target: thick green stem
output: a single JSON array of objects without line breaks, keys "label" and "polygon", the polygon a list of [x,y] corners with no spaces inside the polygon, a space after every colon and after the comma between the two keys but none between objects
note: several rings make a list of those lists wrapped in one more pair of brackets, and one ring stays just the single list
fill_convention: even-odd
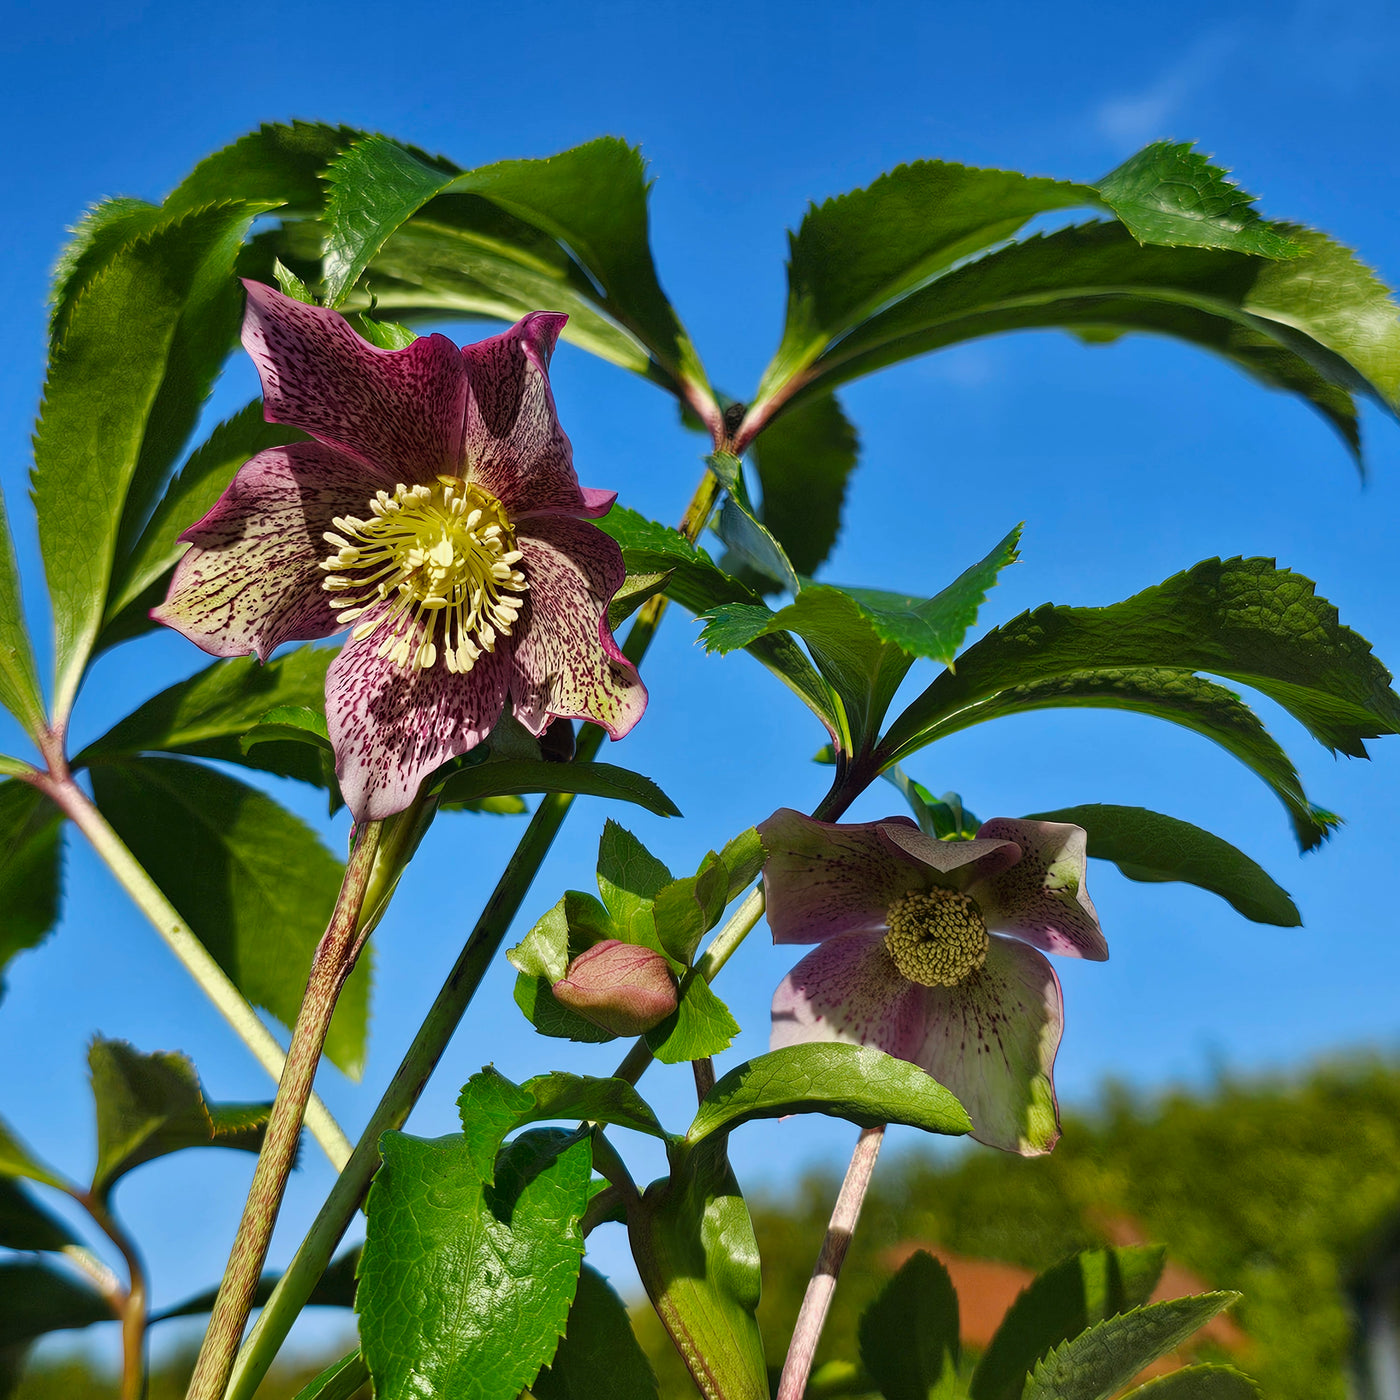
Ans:
[{"label": "thick green stem", "polygon": [[[65,773],[60,779],[38,773],[31,779],[81,831],[138,908],[144,914],[187,971],[274,1081],[281,1080],[286,1059],[279,1044],[252,1008],[77,783]],[[307,1108],[306,1125],[337,1169],[343,1169],[352,1154],[349,1141],[319,1097],[312,1095]]]},{"label": "thick green stem", "polygon": [[223,1396],[252,1303],[294,1158],[303,1117],[336,1001],[365,941],[359,918],[379,847],[381,823],[370,821],[359,828],[335,910],[316,952],[245,1208],[190,1385],[188,1400],[219,1400]]}]

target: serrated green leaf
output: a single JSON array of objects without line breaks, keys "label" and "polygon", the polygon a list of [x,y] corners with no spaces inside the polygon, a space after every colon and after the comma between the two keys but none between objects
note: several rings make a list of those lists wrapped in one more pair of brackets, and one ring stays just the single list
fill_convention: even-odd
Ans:
[{"label": "serrated green leaf", "polygon": [[0,866],[0,995],[4,988],[3,970],[19,952],[38,946],[55,926],[60,909],[63,817],[58,808],[34,786],[16,779],[0,780],[0,847],[6,854]]},{"label": "serrated green leaf", "polygon": [[1058,679],[1076,671],[1159,667],[1212,672],[1255,687],[1287,709],[1324,745],[1352,756],[1365,756],[1364,738],[1400,732],[1400,699],[1390,690],[1390,676],[1364,639],[1339,623],[1335,607],[1316,595],[1312,581],[1258,559],[1207,560],[1123,602],[1103,608],[1042,607],[1022,615],[980,640],[958,658],[956,671],[945,672],[904,711],[883,741],[882,753],[895,760],[920,743],[920,734],[951,714],[1008,687]]},{"label": "serrated green leaf", "polygon": [[99,648],[119,635],[123,641],[157,626],[139,605],[150,590],[158,588],[163,595],[172,569],[189,546],[178,537],[212,508],[243,464],[267,448],[305,440],[307,435],[284,425],[266,423],[261,400],[256,400],[214,428],[206,440],[193,451],[152,512],[140,534],[126,553],[116,559]]},{"label": "serrated green leaf", "polygon": [[580,1272],[577,1292],[569,1314],[566,1332],[552,1362],[541,1372],[530,1388],[536,1400],[658,1400],[656,1377],[633,1332],[626,1306],[602,1275],[584,1263]]},{"label": "serrated green leaf", "polygon": [[1127,878],[1145,882],[1184,881],[1215,893],[1231,904],[1239,913],[1255,922],[1295,928],[1303,923],[1292,900],[1260,866],[1228,842],[1189,823],[1147,809],[1106,804],[1090,804],[1031,815],[1032,820],[1073,823],[1088,833],[1088,855],[1113,862]]},{"label": "serrated green leaf", "polygon": [[653,1183],[628,1212],[629,1237],[640,1276],[656,1310],[706,1400],[768,1400],[770,1394],[762,1338],[754,1315],[760,1292],[760,1258],[751,1218],[726,1154],[724,1138],[716,1137],[685,1154],[668,1179]]},{"label": "serrated green leaf", "polygon": [[969,1390],[971,1400],[1020,1400],[1027,1378],[1038,1361],[1055,1347],[1105,1319],[1147,1304],[1162,1272],[1165,1252],[1159,1245],[1082,1251],[1043,1273],[1024,1289],[1006,1314],[973,1373]]},{"label": "serrated green leaf", "polygon": [[324,711],[307,706],[277,705],[268,710],[259,722],[241,736],[239,742],[244,752],[259,743],[287,740],[303,743],[327,753],[334,752],[329,738],[327,721]]},{"label": "serrated green leaf", "polygon": [[362,313],[355,318],[356,326],[365,340],[376,347],[387,350],[401,350],[412,344],[418,337],[416,333],[402,324],[372,318],[366,313]]},{"label": "serrated green leaf", "polygon": [[0,1247],[13,1250],[59,1252],[79,1242],[62,1221],[39,1204],[19,1182],[7,1176],[0,1175]]},{"label": "serrated green leaf", "polygon": [[731,902],[757,880],[766,860],[766,854],[756,828],[750,827],[730,840],[719,854],[729,874],[728,902]]},{"label": "serrated green leaf", "polygon": [[162,1052],[143,1055],[126,1042],[98,1038],[89,1047],[89,1064],[97,1127],[97,1161],[91,1189],[100,1200],[107,1196],[121,1176],[151,1160],[191,1147],[224,1146],[257,1153],[271,1105],[240,1105],[217,1116],[207,1102],[192,1062],[183,1054]]},{"label": "serrated green leaf", "polygon": [[450,773],[438,793],[444,802],[463,802],[490,796],[532,793],[567,793],[602,797],[636,804],[660,816],[680,816],[679,809],[656,784],[641,774],[610,764],[591,762],[560,763],[547,760],[505,760],[485,762]]},{"label": "serrated green leaf", "polygon": [[827,558],[839,534],[847,482],[858,461],[859,437],[834,395],[814,396],[797,408],[776,418],[752,443],[752,454],[762,492],[760,519],[783,548],[794,569],[801,575],[813,576]]},{"label": "serrated green leaf", "polygon": [[712,1057],[728,1048],[741,1029],[727,1008],[702,976],[692,970],[681,982],[680,997],[676,1011],[645,1034],[646,1043],[660,1063],[674,1064]]},{"label": "serrated green leaf", "polygon": [[660,948],[655,932],[652,904],[660,890],[672,880],[671,872],[628,830],[609,817],[600,838],[597,877],[601,898],[622,940]]},{"label": "serrated green leaf", "polygon": [[50,1332],[85,1327],[99,1321],[111,1321],[116,1315],[112,1305],[91,1285],[42,1262],[7,1262],[0,1262],[0,1347],[8,1347],[29,1342]]},{"label": "serrated green leaf", "polygon": [[583,1247],[579,1223],[587,1202],[592,1157],[589,1139],[546,1128],[523,1134],[499,1153],[491,1186],[484,1185],[467,1138],[460,1135],[429,1141],[390,1131],[381,1139],[382,1164],[367,1201],[368,1226],[356,1302],[363,1350],[379,1400],[409,1400],[426,1392],[471,1400],[513,1400],[554,1354],[574,1296]]},{"label": "serrated green leaf", "polygon": [[31,642],[25,623],[20,582],[7,520],[3,496],[0,492],[0,704],[15,717],[31,736],[38,736],[45,727],[45,709]]},{"label": "serrated green leaf", "polygon": [[704,1098],[685,1140],[693,1145],[716,1133],[727,1133],[744,1121],[815,1111],[844,1119],[865,1127],[897,1122],[939,1134],[965,1134],[972,1128],[965,1112],[951,1093],[916,1066],[870,1047],[831,1042],[787,1047],[761,1055],[736,1067],[723,1076]]},{"label": "serrated green leaf", "polygon": [[[342,868],[305,824],[264,794],[203,765],[162,757],[99,762],[92,769],[93,790],[100,810],[245,997],[290,1027],[300,1005],[311,960],[337,898]],[[367,949],[341,993],[326,1044],[326,1055],[347,1074],[357,1077],[363,1064],[367,1034],[370,973]]]},{"label": "serrated green leaf", "polygon": [[1244,1374],[1226,1365],[1203,1364],[1186,1367],[1155,1379],[1129,1393],[1125,1400],[1260,1400],[1261,1389]]},{"label": "serrated green leaf", "polygon": [[615,1034],[590,1021],[558,1001],[552,993],[553,981],[547,977],[521,972],[517,978],[513,994],[515,1002],[527,1019],[541,1035],[583,1043],[605,1043],[617,1038]]},{"label": "serrated green leaf", "polygon": [[667,1138],[653,1112],[634,1087],[625,1080],[577,1075],[560,1071],[535,1077],[516,1087],[489,1066],[466,1084],[458,1101],[459,1113],[484,1178],[502,1140],[509,1132],[532,1123],[558,1121],[581,1123],[595,1122],[621,1126],[658,1138]]},{"label": "serrated green leaf", "polygon": [[1240,1296],[1232,1292],[1216,1292],[1148,1305],[1104,1320],[1060,1345],[1038,1363],[1023,1389],[1023,1400],[1107,1400],[1147,1365],[1174,1348]]},{"label": "serrated green leaf", "polygon": [[127,197],[116,197],[103,200],[90,207],[71,230],[72,236],[60,252],[52,272],[50,296],[50,348],[60,343],[66,334],[70,315],[75,301],[123,245],[152,231],[167,217],[160,207],[143,200]]},{"label": "serrated green leaf", "polygon": [[1162,141],[1151,143],[1096,183],[1097,193],[1141,243],[1224,249],[1278,259],[1300,255],[1302,248],[1261,218],[1253,207],[1256,197],[1242,190],[1191,144]]},{"label": "serrated green leaf", "polygon": [[957,1391],[960,1350],[958,1297],[945,1267],[929,1253],[919,1249],[907,1260],[860,1317],[858,1332],[861,1358],[867,1373],[875,1381],[886,1400],[949,1400]]},{"label": "serrated green leaf", "polygon": [[[73,302],[62,341],[52,352],[34,444],[34,485],[40,540],[55,615],[56,655],[55,715],[67,715],[97,635],[121,535],[139,521],[126,514],[128,491],[149,496],[191,426],[223,350],[210,328],[231,313],[223,298],[234,255],[255,210],[240,203],[194,212],[116,250]],[[196,340],[201,353],[190,359]]]},{"label": "serrated green leaf", "polygon": [[708,852],[697,875],[671,881],[658,890],[654,899],[653,914],[657,936],[664,951],[678,962],[690,966],[701,937],[719,922],[729,901],[729,871],[717,853]]},{"label": "serrated green leaf", "polygon": [[317,306],[319,302],[303,280],[279,259],[275,259],[273,265],[273,273],[279,289],[286,296],[307,305]]},{"label": "serrated green leaf", "polygon": [[522,942],[507,952],[508,959],[519,971],[557,981],[565,977],[569,961],[598,941],[623,936],[623,932],[614,925],[607,908],[592,896],[583,892],[570,890],[535,924]]}]

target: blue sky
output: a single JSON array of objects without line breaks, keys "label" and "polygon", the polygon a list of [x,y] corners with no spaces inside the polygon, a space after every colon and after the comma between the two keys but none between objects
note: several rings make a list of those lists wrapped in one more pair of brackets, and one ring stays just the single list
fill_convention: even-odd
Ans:
[{"label": "blue sky", "polygon": [[[1400,279],[1400,175],[1392,145],[1400,23],[1384,4],[1178,4],[1167,19],[1141,5],[675,4],[321,5],[289,4],[12,7],[0,37],[0,108],[7,130],[0,467],[37,630],[47,628],[24,478],[42,374],[46,278],[69,224],[102,195],[162,196],[201,156],[263,121],[305,117],[378,129],[470,164],[551,152],[607,132],[641,143],[655,177],[652,236],[661,277],[718,385],[745,398],[776,344],[782,316],[784,237],[808,201],[866,183],[894,162],[928,156],[1092,179],[1155,137],[1197,140],[1261,197],[1264,213],[1320,226],[1354,247],[1392,284]],[[1108,604],[1210,555],[1267,554],[1309,576],[1392,665],[1400,660],[1400,428],[1368,409],[1366,486],[1319,418],[1195,352],[1141,337],[1098,349],[1049,333],[977,343],[858,382],[842,394],[864,444],[831,579],[932,593],[1024,519],[1023,557],[987,602],[985,624],[1043,601]],[[1372,764],[1334,760],[1267,701],[1263,716],[1298,761],[1313,797],[1349,819],[1329,848],[1299,861],[1280,807],[1256,781],[1206,741],[1142,718],[1091,713],[1030,716],[968,731],[909,764],[935,792],[955,787],[983,817],[1100,800],[1144,805],[1210,826],[1264,863],[1296,896],[1307,926],[1291,932],[1250,925],[1197,889],[1135,885],[1096,865],[1089,879],[1114,955],[1106,966],[1061,965],[1069,1016],[1058,1076],[1062,1099],[1082,1103],[1108,1075],[1145,1088],[1231,1070],[1287,1069],[1318,1053],[1396,1044],[1400,961],[1390,878],[1400,746],[1377,741]],[[0,1114],[73,1175],[89,1169],[93,1145],[83,1042],[94,1032],[191,1054],[214,1097],[263,1097],[260,1073],[77,838],[70,840],[65,923],[45,947],[13,964],[0,1014]],[[657,778],[687,814],[680,823],[614,812],[680,870],[780,804],[810,809],[826,786],[809,757],[824,737],[797,704],[746,657],[706,658],[688,618],[673,612],[646,664],[653,708],[614,758]],[[520,822],[459,817],[437,824],[378,935],[371,1062],[360,1086],[326,1070],[323,1093],[353,1134],[383,1087],[520,830]],[[698,477],[700,445],[654,388],[565,347],[554,361],[555,390],[582,480],[663,521],[677,519]],[[149,1251],[158,1306],[207,1285],[220,1270],[252,1163],[208,1152],[145,1168],[120,1188],[119,1204]],[[485,985],[411,1126],[426,1135],[450,1131],[459,1084],[488,1059],[514,1078],[558,1066],[606,1072],[615,1050],[581,1052],[529,1035],[500,970]],[[79,742],[203,659],[179,638],[160,635],[99,664],[74,721]],[[855,1130],[821,1118],[746,1128],[733,1150],[744,1183],[778,1191],[797,1168],[844,1157]],[[768,996],[791,960],[759,932],[725,973],[722,989],[746,1029],[728,1063],[764,1048]],[[589,888],[603,805],[581,801],[526,904],[520,932],[568,886]],[[323,1159],[309,1144],[273,1252],[285,1260],[330,1181]],[[693,1104],[688,1073],[656,1071],[644,1084],[675,1127]],[[327,828],[316,795],[283,786],[278,795],[342,845],[345,821]],[[629,1267],[621,1237],[598,1233],[598,1261],[625,1286]],[[253,377],[235,364],[212,411],[244,402]],[[852,813],[869,819],[897,810],[884,788]]]}]

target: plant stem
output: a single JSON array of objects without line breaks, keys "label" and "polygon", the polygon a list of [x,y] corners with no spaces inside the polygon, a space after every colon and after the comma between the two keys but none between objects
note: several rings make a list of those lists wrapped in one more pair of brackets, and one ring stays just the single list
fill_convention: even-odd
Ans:
[{"label": "plant stem", "polygon": [[862,1130],[838,1195],[824,1240],[796,1322],[779,1385],[777,1400],[801,1400],[811,1371],[815,1353],[849,1244],[855,1229],[886,1128],[881,1125]]},{"label": "plant stem", "polygon": [[367,937],[360,927],[360,914],[380,841],[381,823],[370,820],[359,827],[334,912],[315,955],[247,1201],[188,1392],[189,1400],[219,1400],[223,1396],[259,1279],[294,1157],[302,1120],[338,996]]},{"label": "plant stem", "polygon": [[75,1190],[69,1192],[118,1249],[127,1267],[129,1284],[120,1302],[123,1348],[123,1359],[120,1400],[143,1400],[146,1386],[145,1365],[145,1344],[149,1304],[147,1283],[143,1263],[134,1243],[111,1214],[103,1200],[88,1191]]},{"label": "plant stem", "polygon": [[[38,773],[29,780],[42,790],[86,836],[92,847],[197,984],[275,1082],[281,1080],[285,1061],[280,1045],[249,1004],[74,779],[66,773],[60,778]],[[343,1169],[352,1154],[350,1142],[320,1098],[313,1094],[307,1106],[306,1124],[337,1170]]]}]

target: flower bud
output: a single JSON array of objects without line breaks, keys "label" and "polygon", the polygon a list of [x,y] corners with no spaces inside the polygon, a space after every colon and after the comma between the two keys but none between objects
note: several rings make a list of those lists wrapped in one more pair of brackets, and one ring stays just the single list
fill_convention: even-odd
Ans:
[{"label": "flower bud", "polygon": [[657,1025],[677,1008],[677,988],[667,960],[653,949],[609,939],[591,946],[571,962],[565,977],[552,985],[556,1000],[614,1035],[637,1035]]}]

